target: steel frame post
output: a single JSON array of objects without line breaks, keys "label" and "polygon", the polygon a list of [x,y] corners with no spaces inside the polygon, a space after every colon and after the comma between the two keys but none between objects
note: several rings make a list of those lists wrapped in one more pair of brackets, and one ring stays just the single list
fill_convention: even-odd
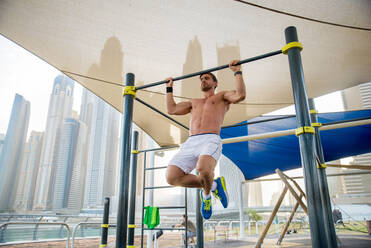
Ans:
[{"label": "steel frame post", "polygon": [[[318,177],[316,169],[314,134],[309,132],[304,132],[299,137],[299,142],[302,166],[304,171],[304,178],[307,195],[307,202],[311,236],[312,242],[312,247],[327,247],[326,237],[324,229],[324,224],[322,211],[320,201],[321,203],[320,191],[318,181]],[[287,51],[291,76],[297,121],[297,127],[311,127],[309,108],[305,86],[304,77],[302,66],[300,51],[298,47],[293,47]],[[286,43],[298,42],[298,38],[296,28],[292,26],[285,29],[285,33]]]},{"label": "steel frame post", "polygon": [[101,247],[107,245],[108,236],[109,222],[109,215],[110,199],[109,197],[105,197],[104,202],[104,203],[103,222],[101,228]]},{"label": "steel frame post", "polygon": [[[131,152],[131,131],[132,127],[133,105],[134,96],[130,94],[124,94],[124,101],[122,121],[122,152],[120,174],[119,201],[118,202],[117,224],[116,239],[116,248],[126,248],[127,240],[128,209],[129,177],[130,164]],[[134,86],[134,74],[128,73],[126,76],[126,86]]]},{"label": "steel frame post", "polygon": [[201,209],[200,194],[200,189],[197,189],[196,194],[196,219],[197,243],[197,247],[199,248],[203,248],[204,246],[204,241],[203,224],[203,217],[202,217],[200,209]]},{"label": "steel frame post", "polygon": [[128,246],[134,246],[134,232],[136,227],[135,226],[135,209],[136,203],[135,205],[136,199],[136,186],[137,164],[137,159],[138,153],[137,155],[138,143],[138,131],[134,131],[133,134],[133,139],[132,143],[133,151],[131,159],[130,183],[131,184],[130,189],[130,195],[129,220],[128,241]]},{"label": "steel frame post", "polygon": [[[329,247],[337,248],[337,242],[335,229],[332,216],[331,202],[329,194],[327,179],[325,168],[322,166],[325,162],[324,157],[320,135],[318,126],[315,126],[315,144],[317,157],[319,161],[320,165],[319,165],[317,170],[318,174],[318,178],[320,190],[321,202],[324,219],[324,225],[327,241],[328,248]],[[309,100],[309,106],[312,111],[311,114],[311,119],[312,123],[318,123],[317,112],[316,114],[314,101],[311,97]]]}]

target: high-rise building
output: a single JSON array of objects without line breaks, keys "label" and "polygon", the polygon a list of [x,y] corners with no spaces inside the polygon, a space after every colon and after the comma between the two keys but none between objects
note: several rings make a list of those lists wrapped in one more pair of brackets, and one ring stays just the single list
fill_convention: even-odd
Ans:
[{"label": "high-rise building", "polygon": [[263,198],[262,189],[262,183],[260,182],[254,182],[248,184],[247,194],[247,198],[248,206],[251,207],[259,207],[263,206],[263,201],[262,196]]},{"label": "high-rise building", "polygon": [[24,148],[26,141],[27,134],[30,115],[30,103],[23,98],[23,96],[16,94],[14,101],[6,135],[0,157],[0,210],[8,210],[12,208],[14,203],[17,190],[19,170],[21,166],[21,161]]},{"label": "high-rise building", "polygon": [[53,203],[53,209],[55,210],[67,208],[68,202],[68,198],[70,191],[72,176],[73,167],[75,158],[78,138],[79,128],[79,121],[72,118],[68,118],[63,121],[60,134],[56,139],[56,143],[58,143],[58,150],[54,151],[56,152],[55,167],[56,167],[55,174],[55,181]]},{"label": "high-rise building", "polygon": [[2,148],[4,143],[5,137],[5,135],[1,133],[0,134],[0,155],[1,157]]},{"label": "high-rise building", "polygon": [[117,166],[118,144],[119,112],[101,99],[85,89],[83,89],[83,95],[81,109],[81,115],[80,120],[86,124],[89,142],[88,147],[86,179],[84,198],[84,208],[95,208],[103,206],[104,198],[113,196],[115,192],[115,174]]},{"label": "high-rise building", "polygon": [[[343,177],[343,188],[344,194],[338,202],[343,203],[362,203],[371,204],[371,175],[349,175]],[[345,110],[366,109],[371,109],[371,81],[352,88],[343,91],[342,93],[344,105]],[[361,155],[353,157],[353,164],[367,165],[371,164],[371,153]],[[355,172],[359,170],[351,170]]]},{"label": "high-rise building", "polygon": [[68,195],[68,199],[67,208],[71,211],[79,212],[83,207],[83,202],[85,187],[86,176],[87,156],[87,147],[89,143],[87,137],[87,129],[86,124],[78,120],[79,128],[75,150],[75,154],[69,191]]},{"label": "high-rise building", "polygon": [[37,176],[39,168],[40,158],[43,139],[43,132],[32,131],[29,138],[24,150],[21,169],[19,173],[20,178],[19,180],[16,199],[15,208],[25,210],[32,210],[33,206],[33,202],[36,183]]},{"label": "high-rise building", "polygon": [[58,143],[56,143],[60,134],[62,124],[64,119],[71,117],[72,113],[74,82],[68,77],[60,75],[54,81],[53,90],[50,97],[49,107],[43,145],[41,154],[40,165],[37,181],[36,192],[34,203],[34,209],[51,209],[53,201],[54,192],[55,174],[56,165],[55,167],[56,152],[58,149]]}]

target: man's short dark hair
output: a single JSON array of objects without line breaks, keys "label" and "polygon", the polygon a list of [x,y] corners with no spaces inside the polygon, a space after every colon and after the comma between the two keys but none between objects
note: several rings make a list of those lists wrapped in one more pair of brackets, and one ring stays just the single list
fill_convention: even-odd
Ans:
[{"label": "man's short dark hair", "polygon": [[187,216],[184,214],[181,216],[185,218]]},{"label": "man's short dark hair", "polygon": [[204,73],[199,76],[200,78],[204,75],[207,74],[211,76],[213,80],[213,81],[218,82],[216,77],[213,73],[209,72],[205,72],[207,73]]}]

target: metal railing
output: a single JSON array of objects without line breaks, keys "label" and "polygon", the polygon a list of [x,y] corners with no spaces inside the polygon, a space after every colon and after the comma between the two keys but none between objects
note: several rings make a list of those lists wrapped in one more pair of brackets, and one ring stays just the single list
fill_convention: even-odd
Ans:
[{"label": "metal railing", "polygon": [[[69,248],[69,242],[71,234],[70,228],[69,225],[63,222],[56,222],[52,223],[44,222],[7,222],[0,225],[0,230],[3,237],[5,232],[6,233],[7,226],[12,225],[35,225],[36,227],[33,235],[34,239],[35,240],[37,236],[37,233],[39,225],[60,225],[66,227],[67,231],[66,247]],[[4,228],[4,231],[1,230]]]},{"label": "metal railing", "polygon": [[[72,233],[71,244],[71,248],[74,248],[74,242],[76,234],[77,231],[79,227],[84,225],[87,226],[98,226],[98,228],[100,228],[102,224],[103,223],[93,222],[81,222],[77,224],[74,228]],[[109,224],[109,228],[116,227],[116,224]]]}]

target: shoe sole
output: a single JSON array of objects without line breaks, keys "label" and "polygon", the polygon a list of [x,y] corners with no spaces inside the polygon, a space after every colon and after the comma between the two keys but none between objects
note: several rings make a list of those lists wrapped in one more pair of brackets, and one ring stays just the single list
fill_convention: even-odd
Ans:
[{"label": "shoe sole", "polygon": [[223,176],[219,177],[221,178],[221,183],[224,191],[226,195],[227,201],[229,204],[229,197],[226,186],[225,180]]}]

